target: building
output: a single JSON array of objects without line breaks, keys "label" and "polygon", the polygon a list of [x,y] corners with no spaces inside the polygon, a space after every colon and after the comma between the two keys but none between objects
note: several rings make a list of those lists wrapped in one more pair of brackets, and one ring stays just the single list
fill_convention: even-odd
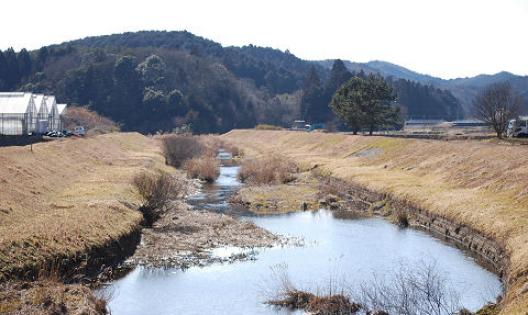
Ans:
[{"label": "building", "polygon": [[35,106],[34,99],[31,93],[17,92],[9,92],[5,93],[0,93],[0,134],[5,135],[23,135],[32,133],[35,127],[34,124],[37,114],[37,110]]},{"label": "building", "polygon": [[18,135],[41,134],[51,131],[61,131],[63,126],[61,117],[61,113],[65,112],[66,104],[61,104],[61,110],[59,107],[54,96],[21,92],[0,92],[0,135]]}]

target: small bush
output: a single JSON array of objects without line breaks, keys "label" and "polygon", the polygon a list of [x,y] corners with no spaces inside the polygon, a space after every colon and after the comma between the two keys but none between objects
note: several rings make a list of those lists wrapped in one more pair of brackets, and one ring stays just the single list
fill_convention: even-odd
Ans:
[{"label": "small bush", "polygon": [[285,128],[281,128],[283,127],[267,124],[259,124],[254,128],[257,130],[282,130]]},{"label": "small bush", "polygon": [[187,172],[187,178],[195,178],[209,182],[212,182],[217,179],[220,173],[220,163],[216,158],[212,157],[203,157],[199,158],[195,158],[188,160],[185,164],[185,168]]},{"label": "small bush", "polygon": [[409,220],[406,212],[402,210],[396,210],[394,216],[395,214],[395,219],[398,226],[403,227],[408,227],[409,225]]},{"label": "small bush", "polygon": [[193,136],[179,135],[170,135],[162,137],[163,149],[167,164],[176,167],[181,167],[185,161],[191,159],[200,155],[205,151],[204,145],[200,142],[198,138]]},{"label": "small bush", "polygon": [[285,157],[276,155],[266,157],[257,159],[246,159],[242,161],[239,173],[239,179],[243,182],[254,184],[262,184],[285,183],[295,180],[295,174],[299,172],[296,164],[290,161]]},{"label": "small bush", "polygon": [[244,153],[242,149],[234,145],[230,144],[224,144],[223,147],[226,151],[230,152],[233,158],[239,157],[243,157],[244,155]]},{"label": "small bush", "polygon": [[138,191],[142,199],[142,206],[140,210],[143,214],[147,226],[152,226],[153,222],[157,220],[163,212],[171,200],[173,200],[179,196],[183,189],[183,184],[167,173],[153,174],[145,172],[142,172],[133,179],[133,183]]}]

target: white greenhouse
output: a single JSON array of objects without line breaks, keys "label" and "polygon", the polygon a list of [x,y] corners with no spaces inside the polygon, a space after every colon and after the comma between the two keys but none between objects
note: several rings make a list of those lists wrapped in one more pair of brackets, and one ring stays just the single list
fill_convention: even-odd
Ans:
[{"label": "white greenhouse", "polygon": [[51,131],[60,131],[63,127],[61,116],[65,111],[66,104],[57,104],[54,96],[21,92],[0,92],[0,135],[18,135],[41,134]]}]

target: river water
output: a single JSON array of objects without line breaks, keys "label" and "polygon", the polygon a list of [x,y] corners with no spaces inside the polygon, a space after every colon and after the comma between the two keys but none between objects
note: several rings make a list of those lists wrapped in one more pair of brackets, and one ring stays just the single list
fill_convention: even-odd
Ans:
[{"label": "river water", "polygon": [[[282,270],[287,273],[293,284],[300,288],[324,291],[332,281],[332,286],[347,286],[371,280],[374,274],[380,276],[392,274],[403,264],[407,266],[434,264],[439,272],[445,275],[448,285],[459,293],[462,305],[471,310],[475,310],[501,293],[501,284],[497,276],[481,267],[470,257],[463,252],[421,231],[410,229],[401,229],[380,218],[354,219],[339,219],[334,217],[330,211],[323,210],[272,216],[253,216],[231,209],[225,199],[241,185],[236,179],[237,167],[222,167],[220,177],[215,184],[205,187],[202,193],[192,198],[191,202],[195,207],[235,214],[275,233],[304,238],[304,246],[291,246],[257,249],[256,260],[211,265],[204,267],[193,267],[184,271],[172,269],[151,269],[137,268],[125,277],[114,282],[104,290],[110,291],[112,296],[109,306],[113,315],[182,314],[303,314],[269,306],[263,303],[269,297],[268,291],[273,290],[277,284],[272,271]],[[228,255],[238,249],[215,249],[214,255]]]}]

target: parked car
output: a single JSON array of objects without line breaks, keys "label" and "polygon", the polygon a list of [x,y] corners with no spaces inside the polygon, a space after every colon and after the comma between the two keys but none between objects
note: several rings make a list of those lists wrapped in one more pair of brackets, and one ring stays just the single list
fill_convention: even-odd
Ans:
[{"label": "parked car", "polygon": [[517,119],[513,119],[509,121],[507,132],[507,136],[510,137],[528,137],[528,116],[521,116]]},{"label": "parked car", "polygon": [[76,126],[73,131],[72,133],[77,136],[84,136],[86,134],[85,130],[83,126]]}]

